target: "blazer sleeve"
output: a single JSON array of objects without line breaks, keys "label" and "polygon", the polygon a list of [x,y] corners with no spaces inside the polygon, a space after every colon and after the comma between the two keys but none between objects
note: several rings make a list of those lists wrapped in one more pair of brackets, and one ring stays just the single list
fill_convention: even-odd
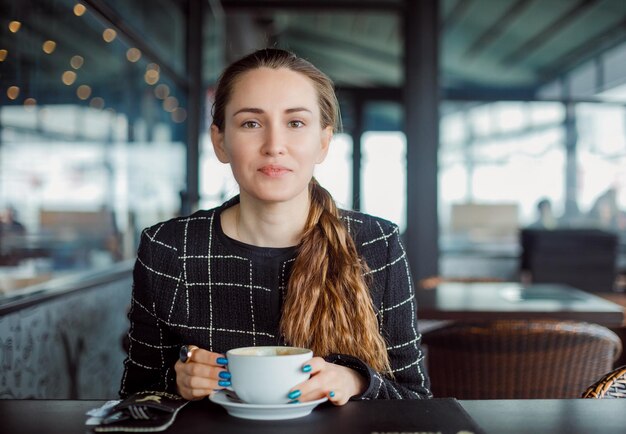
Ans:
[{"label": "blazer sleeve", "polygon": [[416,301],[411,279],[406,253],[400,239],[398,226],[392,225],[381,238],[380,247],[376,247],[376,257],[382,249],[386,259],[380,266],[379,261],[375,261],[379,267],[371,270],[374,280],[374,285],[383,291],[381,302],[378,308],[378,319],[381,332],[386,342],[393,376],[378,372],[359,359],[351,356],[334,354],[326,358],[327,361],[350,367],[361,373],[368,380],[368,387],[362,395],[354,396],[352,400],[367,399],[424,399],[432,397],[428,376],[424,366],[424,354],[421,348],[421,335],[418,331]]},{"label": "blazer sleeve", "polygon": [[169,331],[166,312],[170,309],[165,305],[164,294],[175,294],[183,284],[182,275],[178,269],[176,248],[170,243],[163,241],[166,231],[159,227],[146,229],[142,233],[133,275],[133,284],[131,302],[129,313],[130,327],[128,335],[129,348],[127,357],[124,362],[124,370],[119,394],[123,399],[135,393],[148,390],[176,393],[174,365],[180,344],[176,341]]}]

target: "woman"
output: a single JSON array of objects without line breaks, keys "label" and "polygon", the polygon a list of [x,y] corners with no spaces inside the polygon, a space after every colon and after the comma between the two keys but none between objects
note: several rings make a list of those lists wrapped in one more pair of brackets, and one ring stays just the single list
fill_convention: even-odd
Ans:
[{"label": "woman", "polygon": [[280,49],[263,49],[241,59],[224,70],[216,90],[211,137],[219,161],[230,164],[241,194],[219,207],[155,225],[143,232],[135,268],[129,351],[120,393],[123,397],[145,389],[174,391],[187,399],[199,399],[230,385],[224,353],[230,348],[258,345],[290,345],[311,348],[316,356],[303,369],[311,372],[311,378],[293,389],[288,398],[305,402],[327,396],[335,405],[343,405],[350,399],[401,398],[430,398],[416,320],[416,307],[406,258],[396,226],[387,221],[356,212],[338,210],[330,194],[315,181],[312,169],[324,160],[339,118],[337,101],[331,80],[308,62]]}]

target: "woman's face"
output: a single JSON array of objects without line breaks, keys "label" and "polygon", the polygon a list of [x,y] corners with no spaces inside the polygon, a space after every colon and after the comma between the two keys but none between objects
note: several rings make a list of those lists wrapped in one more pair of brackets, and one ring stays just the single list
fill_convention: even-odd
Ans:
[{"label": "woman's face", "polygon": [[240,76],[234,84],[231,98],[225,108],[224,129],[220,132],[214,124],[211,128],[211,136],[216,153],[221,162],[230,163],[234,176],[240,187],[242,198],[247,197],[264,202],[285,202],[309,193],[307,187],[313,173],[314,166],[325,159],[332,136],[332,127],[322,128],[317,93],[310,79],[304,75],[285,68],[277,69],[259,68],[247,72]]}]

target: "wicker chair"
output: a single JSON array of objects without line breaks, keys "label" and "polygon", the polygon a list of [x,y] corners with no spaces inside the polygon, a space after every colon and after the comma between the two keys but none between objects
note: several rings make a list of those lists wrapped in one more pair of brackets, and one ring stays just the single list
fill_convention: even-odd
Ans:
[{"label": "wicker chair", "polygon": [[626,365],[625,365],[613,370],[601,378],[592,385],[583,393],[582,398],[595,398],[599,399],[612,398],[626,398]]},{"label": "wicker chair", "polygon": [[455,397],[459,399],[487,399],[578,398],[581,391],[597,378],[611,369],[614,362],[621,352],[621,342],[617,335],[605,327],[593,324],[563,321],[495,321],[476,323],[457,323],[423,335],[423,342],[427,348],[429,373],[431,381],[431,388],[435,397]]}]

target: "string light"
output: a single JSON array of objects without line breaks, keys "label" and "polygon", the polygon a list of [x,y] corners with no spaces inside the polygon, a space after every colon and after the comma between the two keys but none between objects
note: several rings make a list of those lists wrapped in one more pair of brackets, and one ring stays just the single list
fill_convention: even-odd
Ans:
[{"label": "string light", "polygon": [[176,109],[171,112],[171,116],[172,120],[176,123],[181,123],[185,121],[187,116],[187,113],[185,109],[181,107],[177,107]]},{"label": "string light", "polygon": [[71,71],[65,71],[62,75],[62,80],[65,85],[72,85],[75,81],[77,76],[75,72]]},{"label": "string light", "polygon": [[79,99],[84,100],[88,99],[91,94],[91,90],[90,86],[86,85],[80,85],[77,89],[77,95]]},{"label": "string light", "polygon": [[86,12],[86,7],[83,5],[79,3],[78,3],[74,6],[73,11],[75,15],[80,17],[81,16]]},{"label": "string light", "polygon": [[170,92],[169,87],[165,84],[161,84],[157,85],[154,91],[156,97],[162,100],[168,97]]},{"label": "string light", "polygon": [[10,31],[13,33],[17,33],[19,30],[21,26],[21,22],[17,21],[11,21],[8,26]]},{"label": "string light", "polygon": [[141,51],[134,47],[133,48],[129,48],[127,51],[126,56],[129,61],[134,63],[138,61],[141,57]]},{"label": "string light", "polygon": [[100,97],[95,97],[93,98],[92,98],[89,104],[91,108],[101,109],[104,107],[105,103],[104,99]]},{"label": "string light", "polygon": [[84,62],[84,58],[83,57],[79,55],[76,55],[72,57],[70,61],[70,65],[75,69],[79,69],[82,66]]},{"label": "string light", "polygon": [[163,107],[165,111],[170,112],[174,111],[178,106],[178,102],[177,98],[172,96],[168,96],[164,101],[163,103]]},{"label": "string light", "polygon": [[10,86],[7,90],[7,97],[11,100],[15,100],[19,96],[20,90],[18,86]]},{"label": "string light", "polygon": [[159,72],[155,70],[149,70],[145,72],[144,78],[147,84],[152,85],[156,84],[158,82],[159,78]]},{"label": "string light", "polygon": [[43,43],[42,47],[43,51],[47,54],[50,54],[54,52],[56,48],[56,42],[51,40],[47,40]]},{"label": "string light", "polygon": [[117,34],[115,30],[110,28],[107,28],[103,31],[102,36],[105,42],[109,43],[113,41],[116,37]]},{"label": "string light", "polygon": [[26,98],[23,103],[26,110],[29,111],[33,111],[36,104],[37,104],[35,99],[31,97],[27,98]]},{"label": "string light", "polygon": [[6,58],[8,54],[8,51],[5,49],[0,49],[0,62],[4,61]]}]

